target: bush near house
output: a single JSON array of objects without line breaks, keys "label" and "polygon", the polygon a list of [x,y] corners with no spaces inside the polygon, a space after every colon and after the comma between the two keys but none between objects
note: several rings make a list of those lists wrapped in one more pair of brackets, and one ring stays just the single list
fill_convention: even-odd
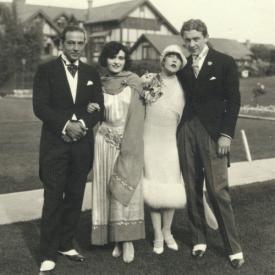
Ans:
[{"label": "bush near house", "polygon": [[[16,76],[22,77],[29,72],[33,72],[35,71],[40,60],[40,55],[42,47],[42,33],[40,24],[28,26],[23,25],[18,19],[15,9],[9,9],[5,4],[0,4],[0,50],[0,62],[1,66],[0,75],[0,94],[4,95],[11,92],[14,88],[16,83]],[[24,78],[22,83],[24,87]]]},{"label": "bush near house", "polygon": [[160,62],[157,60],[142,60],[140,61],[132,61],[131,70],[140,76],[146,73],[147,72],[160,72],[161,68],[160,67]]}]

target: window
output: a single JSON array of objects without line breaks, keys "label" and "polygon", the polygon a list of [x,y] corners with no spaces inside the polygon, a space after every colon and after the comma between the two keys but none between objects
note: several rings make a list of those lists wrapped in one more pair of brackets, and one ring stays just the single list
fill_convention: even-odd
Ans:
[{"label": "window", "polygon": [[143,45],[142,48],[142,59],[149,59],[150,55],[149,57],[149,49],[150,49],[149,45]]}]

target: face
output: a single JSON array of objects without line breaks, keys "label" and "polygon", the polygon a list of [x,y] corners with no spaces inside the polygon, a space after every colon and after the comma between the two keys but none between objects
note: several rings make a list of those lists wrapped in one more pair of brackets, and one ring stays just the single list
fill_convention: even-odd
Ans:
[{"label": "face", "polygon": [[126,61],[125,51],[120,50],[115,56],[111,58],[107,58],[107,68],[109,72],[113,74],[117,74],[123,71]]},{"label": "face", "polygon": [[162,68],[165,73],[169,75],[171,75],[175,74],[180,70],[182,63],[181,59],[180,58],[177,54],[173,53],[171,53],[166,55],[163,61]]},{"label": "face", "polygon": [[204,37],[202,33],[202,32],[196,30],[192,30],[190,31],[184,31],[183,36],[183,38],[185,45],[192,55],[199,55],[202,51],[204,47],[208,40],[208,37]]},{"label": "face", "polygon": [[69,61],[74,62],[80,58],[85,46],[85,34],[79,31],[73,31],[71,32],[67,32],[65,36],[65,40],[63,42],[63,51]]}]

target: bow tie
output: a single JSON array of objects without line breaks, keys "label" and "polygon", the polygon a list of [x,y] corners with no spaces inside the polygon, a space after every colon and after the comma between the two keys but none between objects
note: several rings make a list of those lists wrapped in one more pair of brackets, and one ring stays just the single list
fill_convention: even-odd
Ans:
[{"label": "bow tie", "polygon": [[66,65],[68,69],[69,73],[70,72],[73,77],[74,77],[78,69],[78,66],[72,63],[71,63],[67,65],[66,63]]}]

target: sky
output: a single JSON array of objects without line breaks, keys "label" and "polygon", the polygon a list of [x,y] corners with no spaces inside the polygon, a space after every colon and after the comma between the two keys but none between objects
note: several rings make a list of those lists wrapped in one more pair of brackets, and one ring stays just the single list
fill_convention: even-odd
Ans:
[{"label": "sky", "polygon": [[[201,19],[207,24],[210,37],[214,37],[235,39],[241,42],[249,40],[253,43],[270,43],[275,44],[275,0],[150,0],[153,4],[166,18],[170,22],[179,30],[183,22],[191,18],[197,18]],[[59,6],[81,8],[87,8],[87,0],[26,0],[27,3],[34,4]],[[124,0],[93,0],[93,6],[98,6],[120,2]]]}]

